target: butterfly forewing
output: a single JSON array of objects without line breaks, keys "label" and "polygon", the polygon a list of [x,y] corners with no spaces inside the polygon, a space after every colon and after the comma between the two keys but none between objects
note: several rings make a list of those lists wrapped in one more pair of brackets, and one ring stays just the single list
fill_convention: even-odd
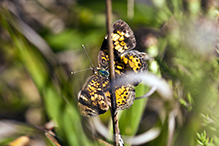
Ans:
[{"label": "butterfly forewing", "polygon": [[[126,22],[125,22],[121,20],[116,20],[118,21],[115,21],[112,27],[113,30],[112,31],[111,37],[112,37],[115,59],[119,58],[120,55],[132,49],[136,46],[136,42],[135,37],[133,32]],[[107,68],[109,67],[109,63],[108,46],[108,36],[106,36],[102,44],[98,57],[98,61],[99,67]]]}]

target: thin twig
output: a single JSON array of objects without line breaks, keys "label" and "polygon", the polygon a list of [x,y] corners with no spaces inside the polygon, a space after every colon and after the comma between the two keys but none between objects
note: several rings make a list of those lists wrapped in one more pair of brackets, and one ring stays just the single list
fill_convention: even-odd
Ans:
[{"label": "thin twig", "polygon": [[113,128],[114,146],[119,146],[119,137],[120,135],[118,121],[118,116],[116,108],[116,105],[114,85],[115,74],[114,67],[114,54],[112,44],[112,40],[111,36],[112,30],[111,31],[112,17],[112,7],[111,0],[106,0],[107,19],[107,31],[108,39],[109,55],[110,73],[111,89],[110,87],[111,93],[111,113],[113,124]]}]

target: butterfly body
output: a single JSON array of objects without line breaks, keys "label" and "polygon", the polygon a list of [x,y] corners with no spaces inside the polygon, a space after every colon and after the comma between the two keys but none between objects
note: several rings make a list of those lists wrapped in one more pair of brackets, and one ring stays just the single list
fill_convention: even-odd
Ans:
[{"label": "butterfly body", "polygon": [[[78,105],[80,113],[84,116],[89,117],[94,116],[105,113],[111,106],[110,84],[109,75],[109,65],[108,42],[108,36],[106,36],[102,44],[98,57],[98,63],[99,67],[94,68],[94,75],[88,78],[82,89],[78,95]],[[114,55],[114,62],[116,79],[123,77],[128,77],[128,73],[131,72],[138,73],[147,71],[147,65],[145,61],[145,54],[147,53],[140,52],[136,50],[131,50],[136,46],[136,42],[133,31],[131,29],[128,24],[121,20],[117,20],[112,27],[113,31],[111,35],[113,43]],[[138,85],[141,81],[140,80],[136,81],[131,82],[125,82],[119,85],[114,86],[115,90],[115,94],[117,107],[118,110],[122,110],[127,109],[133,105],[135,97],[135,91],[133,87]]]}]

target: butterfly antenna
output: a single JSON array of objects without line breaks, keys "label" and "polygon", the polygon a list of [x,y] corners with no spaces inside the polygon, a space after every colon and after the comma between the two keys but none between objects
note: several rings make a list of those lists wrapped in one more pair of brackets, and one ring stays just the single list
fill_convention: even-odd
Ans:
[{"label": "butterfly antenna", "polygon": [[72,71],[71,74],[76,74],[74,73],[82,72],[88,70],[93,70],[93,68],[91,67],[89,68],[77,71]]},{"label": "butterfly antenna", "polygon": [[89,56],[87,51],[86,50],[86,49],[84,45],[82,45],[83,48],[89,60],[92,67],[94,68],[94,66]]}]

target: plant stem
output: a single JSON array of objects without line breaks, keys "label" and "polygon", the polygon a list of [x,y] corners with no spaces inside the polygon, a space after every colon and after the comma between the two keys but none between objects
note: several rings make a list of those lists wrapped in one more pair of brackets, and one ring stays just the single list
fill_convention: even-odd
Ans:
[{"label": "plant stem", "polygon": [[119,144],[119,134],[120,136],[118,121],[118,116],[116,108],[116,101],[115,97],[114,82],[115,77],[114,64],[114,53],[111,35],[112,31],[111,29],[112,19],[112,5],[111,0],[106,0],[107,19],[106,21],[107,27],[108,41],[109,57],[110,73],[111,89],[110,87],[111,99],[111,113],[113,124],[113,132],[114,146],[118,146]]}]

